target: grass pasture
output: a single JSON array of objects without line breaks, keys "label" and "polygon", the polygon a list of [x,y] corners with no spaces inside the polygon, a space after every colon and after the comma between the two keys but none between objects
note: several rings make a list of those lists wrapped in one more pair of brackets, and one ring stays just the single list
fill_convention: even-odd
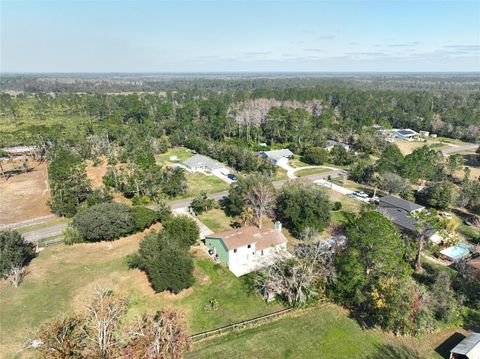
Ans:
[{"label": "grass pasture", "polygon": [[397,337],[375,330],[363,330],[357,322],[349,317],[346,311],[335,305],[326,305],[321,307],[298,312],[269,323],[195,343],[187,358],[300,358],[304,359],[329,358],[341,359],[360,358],[397,358],[401,359],[432,358],[442,358],[446,352],[441,355],[434,350],[451,335],[451,331],[437,333],[434,338],[427,336],[418,339],[414,338]]}]

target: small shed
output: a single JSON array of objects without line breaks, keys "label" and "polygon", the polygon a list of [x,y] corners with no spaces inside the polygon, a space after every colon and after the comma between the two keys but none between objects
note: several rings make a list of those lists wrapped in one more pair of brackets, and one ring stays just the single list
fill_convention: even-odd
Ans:
[{"label": "small shed", "polygon": [[480,333],[473,332],[464,339],[451,350],[450,355],[450,359],[480,359]]}]

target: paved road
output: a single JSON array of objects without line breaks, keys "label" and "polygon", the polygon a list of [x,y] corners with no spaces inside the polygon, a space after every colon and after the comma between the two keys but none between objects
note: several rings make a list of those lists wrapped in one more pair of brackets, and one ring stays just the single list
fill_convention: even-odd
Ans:
[{"label": "paved road", "polygon": [[[67,223],[62,223],[24,233],[24,238],[29,241],[36,241],[61,235],[63,230],[67,227]],[[329,172],[314,174],[302,177],[302,179],[313,181],[326,178],[330,176],[334,177],[343,175],[347,172],[344,170],[333,170]],[[181,208],[188,208],[193,198],[193,197],[182,199],[169,202],[172,210],[177,210]],[[209,198],[219,200],[228,195],[228,191],[225,191],[209,194]],[[274,188],[281,188],[288,180],[274,182]],[[33,219],[28,222],[33,221],[32,223],[28,223],[28,225],[42,223],[40,220],[44,217],[40,217],[37,219]],[[154,209],[155,205],[150,205],[149,208]],[[41,222],[34,222],[38,219]],[[17,228],[22,226],[20,224]],[[12,224],[16,226],[18,224]]]},{"label": "paved road", "polygon": [[451,147],[444,149],[441,150],[442,154],[447,155],[445,154],[450,154],[458,152],[474,150],[475,150],[480,146],[477,144],[472,144],[468,145]]},{"label": "paved road", "polygon": [[38,241],[42,239],[54,237],[61,235],[63,230],[67,227],[67,223],[62,223],[58,224],[43,228],[23,233],[24,237],[26,241],[34,242]]},{"label": "paved road", "polygon": [[57,218],[55,215],[51,214],[52,215],[48,215],[31,219],[11,224],[8,224],[0,225],[0,230],[19,228],[47,222],[53,220]]}]

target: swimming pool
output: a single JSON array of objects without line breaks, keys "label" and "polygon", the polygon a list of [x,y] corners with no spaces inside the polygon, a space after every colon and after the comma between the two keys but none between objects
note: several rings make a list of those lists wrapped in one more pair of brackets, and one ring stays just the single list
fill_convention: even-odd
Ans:
[{"label": "swimming pool", "polygon": [[459,244],[447,248],[440,251],[440,253],[449,259],[449,260],[456,261],[466,257],[470,254],[470,248],[468,244],[464,243],[459,243]]}]

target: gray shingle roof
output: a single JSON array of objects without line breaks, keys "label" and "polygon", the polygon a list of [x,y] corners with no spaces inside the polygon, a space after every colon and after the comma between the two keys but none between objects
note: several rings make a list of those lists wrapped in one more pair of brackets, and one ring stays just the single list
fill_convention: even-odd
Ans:
[{"label": "gray shingle roof", "polygon": [[288,158],[294,155],[289,149],[283,149],[279,150],[265,151],[263,153],[267,158],[275,160],[279,160],[281,158]]},{"label": "gray shingle roof", "polygon": [[209,157],[197,154],[183,162],[184,165],[189,168],[205,168],[211,170],[223,168],[224,166],[220,163]]},{"label": "gray shingle roof", "polygon": [[409,201],[399,198],[392,196],[385,196],[381,198],[380,197],[379,203],[380,207],[393,207],[402,209],[406,211],[410,212],[422,209],[426,208],[425,207]]}]

